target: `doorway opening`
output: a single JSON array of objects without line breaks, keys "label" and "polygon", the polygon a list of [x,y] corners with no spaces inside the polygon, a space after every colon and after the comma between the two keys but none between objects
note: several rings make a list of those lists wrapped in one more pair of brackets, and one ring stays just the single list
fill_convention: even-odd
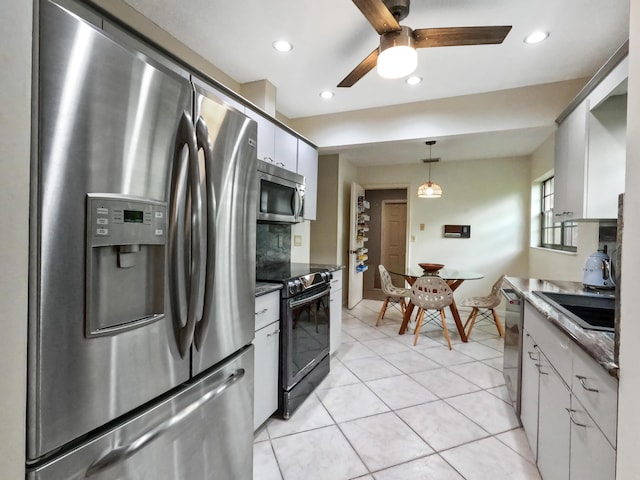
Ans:
[{"label": "doorway opening", "polygon": [[365,191],[365,197],[370,203],[369,240],[367,244],[369,269],[364,272],[363,285],[363,298],[368,299],[383,300],[386,296],[382,293],[378,264],[384,264],[387,270],[403,272],[406,264],[407,236],[407,188],[398,188],[396,189],[370,189]]}]

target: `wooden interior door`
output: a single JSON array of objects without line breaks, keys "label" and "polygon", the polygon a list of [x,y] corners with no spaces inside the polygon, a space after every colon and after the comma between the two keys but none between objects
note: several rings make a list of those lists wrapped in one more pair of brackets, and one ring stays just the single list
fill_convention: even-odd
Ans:
[{"label": "wooden interior door", "polygon": [[349,253],[347,306],[350,310],[357,305],[363,298],[363,273],[356,270],[358,256],[357,250],[363,246],[364,242],[358,240],[357,230],[358,222],[358,196],[364,196],[365,191],[363,187],[354,182],[351,186],[350,209],[349,236]]},{"label": "wooden interior door", "polygon": [[381,240],[380,255],[381,263],[388,271],[399,272],[404,272],[406,264],[406,244],[407,222],[407,202],[383,201],[382,207],[381,224]]}]

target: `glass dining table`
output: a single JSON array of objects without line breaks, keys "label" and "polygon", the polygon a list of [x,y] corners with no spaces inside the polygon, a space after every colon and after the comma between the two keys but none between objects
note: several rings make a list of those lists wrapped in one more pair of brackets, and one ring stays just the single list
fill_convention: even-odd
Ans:
[{"label": "glass dining table", "polygon": [[[445,267],[434,273],[446,281],[453,292],[466,280],[475,280],[484,278],[483,274],[476,272]],[[418,277],[432,274],[424,272],[420,267],[411,267],[402,272],[390,270],[389,274],[401,276],[412,286]],[[449,308],[451,312],[459,334],[462,341],[466,343],[468,340],[454,299]],[[399,333],[401,335],[405,333],[415,306],[410,300],[406,307]]]}]

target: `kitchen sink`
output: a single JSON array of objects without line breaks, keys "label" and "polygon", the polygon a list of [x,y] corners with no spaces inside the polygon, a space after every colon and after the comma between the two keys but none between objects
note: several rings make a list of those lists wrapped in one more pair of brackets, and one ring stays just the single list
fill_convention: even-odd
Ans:
[{"label": "kitchen sink", "polygon": [[588,294],[572,294],[555,292],[537,291],[532,292],[553,306],[583,328],[593,330],[614,332],[615,302],[613,295]]}]

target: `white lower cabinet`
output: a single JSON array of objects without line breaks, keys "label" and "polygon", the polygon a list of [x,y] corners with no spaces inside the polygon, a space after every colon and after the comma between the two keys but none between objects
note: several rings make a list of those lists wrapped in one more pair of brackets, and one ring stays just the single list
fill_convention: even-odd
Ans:
[{"label": "white lower cabinet", "polygon": [[538,467],[544,480],[565,480],[569,479],[570,433],[570,424],[568,412],[571,405],[570,401],[571,397],[569,389],[552,367],[545,356],[541,353],[540,358],[538,442]]},{"label": "white lower cabinet", "polygon": [[571,418],[571,437],[570,480],[614,480],[615,474],[616,452],[582,405],[576,398],[572,395]]},{"label": "white lower cabinet", "polygon": [[[615,440],[615,427],[617,420],[617,382],[595,361],[574,344],[567,348],[564,341],[558,341],[559,330],[529,304],[525,308],[522,361],[521,420],[543,480],[614,480],[616,459]],[[555,365],[553,359],[561,361],[562,365]]]},{"label": "white lower cabinet", "polygon": [[332,354],[339,349],[341,343],[342,321],[342,270],[337,270],[332,273],[333,277],[331,281],[330,304],[330,354]]},{"label": "white lower cabinet", "polygon": [[538,433],[539,375],[538,365],[540,361],[540,355],[536,345],[529,333],[525,330],[523,334],[522,378],[521,379],[521,421],[531,448],[534,458],[537,458]]},{"label": "white lower cabinet", "polygon": [[256,298],[256,320],[258,321],[265,317],[273,318],[274,313],[278,312],[275,320],[265,326],[258,322],[259,328],[255,332],[254,346],[255,350],[254,379],[254,431],[268,419],[278,409],[278,377],[279,355],[280,322],[279,318],[279,305],[280,293],[278,291]]}]

